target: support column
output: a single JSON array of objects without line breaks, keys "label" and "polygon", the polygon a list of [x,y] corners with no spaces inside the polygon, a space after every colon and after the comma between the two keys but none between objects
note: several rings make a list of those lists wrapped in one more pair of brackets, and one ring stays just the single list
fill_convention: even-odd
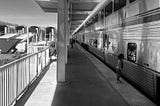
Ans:
[{"label": "support column", "polygon": [[66,20],[66,12],[65,14],[67,7],[67,0],[58,0],[58,28],[57,43],[57,82],[60,83],[64,83],[66,82],[65,75],[65,71],[66,55],[66,48],[67,50],[66,46],[67,48],[66,43],[66,21],[68,18]]},{"label": "support column", "polygon": [[70,21],[69,17],[70,9],[69,11],[70,5],[70,0],[68,0],[68,9],[67,13],[68,13],[67,26],[67,44],[69,47],[69,40],[70,32],[69,34],[70,28]]},{"label": "support column", "polygon": [[65,11],[65,30],[66,40],[65,38],[66,46],[66,51],[65,49],[66,53],[65,51],[66,55],[66,59],[65,57],[66,61],[65,61],[67,65],[68,60],[68,36],[69,38],[68,31],[68,26],[69,28],[68,23],[69,11],[68,7],[69,9],[69,0],[65,0],[66,3],[65,8],[66,6]]},{"label": "support column", "polygon": [[67,29],[67,44],[69,47],[69,43],[70,31],[70,24],[68,22],[67,25],[68,26]]}]

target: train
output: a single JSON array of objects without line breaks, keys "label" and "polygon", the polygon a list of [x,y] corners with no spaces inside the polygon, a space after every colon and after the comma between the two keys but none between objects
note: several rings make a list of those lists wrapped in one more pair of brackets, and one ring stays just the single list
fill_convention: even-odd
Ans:
[{"label": "train", "polygon": [[56,39],[55,35],[56,31],[54,27],[46,27],[46,38],[47,42],[49,40],[55,41],[56,40],[55,37]]},{"label": "train", "polygon": [[15,33],[16,32],[15,27],[14,25],[7,25],[4,24],[0,25],[0,36],[2,36],[9,33]]},{"label": "train", "polygon": [[[41,41],[48,40],[46,41],[50,40],[54,40],[56,38],[55,35],[56,32],[55,27],[50,27],[52,26],[47,27],[43,28],[45,27],[35,26],[31,26],[28,28],[29,32],[29,33],[33,33],[34,34],[40,35],[41,36],[37,36],[37,40],[38,39]],[[1,21],[0,22],[0,36],[3,37],[5,35],[9,34],[12,35],[10,34],[14,35],[10,37],[14,38],[12,37],[16,34],[18,35],[16,36],[27,33],[27,26],[14,24],[8,23]],[[34,39],[36,39],[35,36],[34,36],[33,40],[35,41]]]},{"label": "train", "polygon": [[1,53],[6,54],[10,53],[19,52],[23,53],[26,52],[27,47],[26,49],[27,42],[28,36],[29,38],[29,42],[36,44],[37,42],[46,43],[46,41],[50,41],[55,39],[56,38],[55,33],[55,28],[53,27],[47,27],[33,26],[28,27],[28,31],[29,37],[27,34],[27,26],[21,25],[13,24],[2,22],[0,20],[0,37],[1,43],[3,43],[0,47]]},{"label": "train", "polygon": [[124,54],[124,67],[122,72],[122,76],[128,81],[136,87],[154,101],[159,104],[160,100],[160,1],[158,0],[104,0],[104,2],[98,5],[93,11],[73,34],[74,38],[86,49],[92,53],[100,59],[115,71],[119,53],[120,54]]}]

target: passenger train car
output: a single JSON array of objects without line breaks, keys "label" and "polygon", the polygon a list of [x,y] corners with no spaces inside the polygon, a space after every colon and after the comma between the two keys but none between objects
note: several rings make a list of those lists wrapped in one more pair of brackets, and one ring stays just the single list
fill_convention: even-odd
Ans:
[{"label": "passenger train car", "polygon": [[55,32],[55,28],[53,27],[46,27],[46,38],[47,42],[48,40],[52,41],[56,41]]},{"label": "passenger train car", "polygon": [[0,27],[0,36],[2,36],[9,33],[15,33],[16,32],[15,27],[15,25],[8,25],[2,24],[0,23],[1,24]]},{"label": "passenger train car", "polygon": [[124,55],[124,69],[122,73],[124,78],[125,78],[147,95],[153,100],[160,101],[160,0],[106,0],[105,4],[101,5],[99,9],[93,14],[75,34],[75,36],[82,45],[84,47],[102,60],[111,67],[115,69],[117,63],[117,59],[118,54],[123,53]]},{"label": "passenger train car", "polygon": [[26,29],[26,27],[24,26],[16,26],[15,28],[17,33],[19,34],[23,34],[27,32]]}]

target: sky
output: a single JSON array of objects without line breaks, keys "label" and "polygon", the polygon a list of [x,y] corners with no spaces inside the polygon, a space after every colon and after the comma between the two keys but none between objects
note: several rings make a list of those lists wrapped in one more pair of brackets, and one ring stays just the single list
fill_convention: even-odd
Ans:
[{"label": "sky", "polygon": [[46,27],[47,26],[52,26],[56,27],[57,25],[57,14],[55,13],[47,13],[43,12],[41,8],[33,1],[35,0],[0,0],[0,21],[2,21],[16,24],[23,25],[31,26],[33,25]]}]

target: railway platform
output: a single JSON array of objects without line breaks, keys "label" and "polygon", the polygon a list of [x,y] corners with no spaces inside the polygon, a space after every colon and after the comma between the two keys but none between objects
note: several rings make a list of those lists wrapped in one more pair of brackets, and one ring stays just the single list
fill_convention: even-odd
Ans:
[{"label": "railway platform", "polygon": [[80,46],[78,44],[73,47],[74,48],[69,48],[68,58],[68,62],[66,66],[66,79],[67,83],[66,84],[62,84],[56,83],[56,61],[53,61],[40,77],[38,80],[40,80],[32,84],[28,91],[20,98],[15,105],[16,106],[155,106],[155,104],[135,89],[129,84],[124,80],[122,78],[122,83],[117,83],[116,81],[116,77],[115,73],[95,57],[85,50]]}]

